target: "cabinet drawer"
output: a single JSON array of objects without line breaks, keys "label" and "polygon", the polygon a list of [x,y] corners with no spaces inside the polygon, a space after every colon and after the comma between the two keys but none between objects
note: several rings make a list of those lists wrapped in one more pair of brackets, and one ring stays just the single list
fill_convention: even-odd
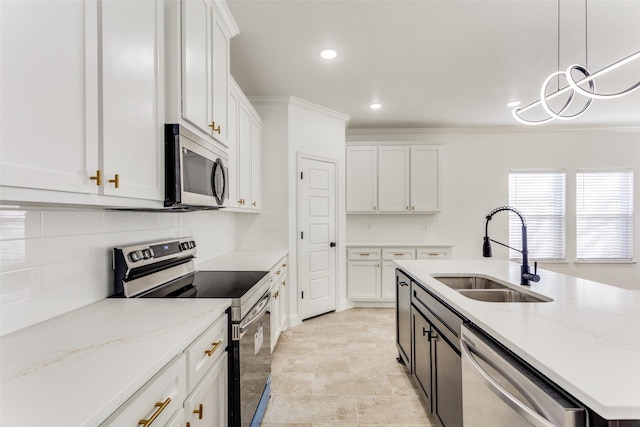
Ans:
[{"label": "cabinet drawer", "polygon": [[380,248],[363,247],[361,248],[352,248],[348,249],[348,260],[379,260],[381,257],[381,252]]},{"label": "cabinet drawer", "polygon": [[187,373],[187,390],[191,391],[203,376],[225,352],[228,344],[228,323],[226,312],[185,350],[186,355]]},{"label": "cabinet drawer", "polygon": [[382,250],[382,258],[385,260],[408,259],[415,259],[415,250],[412,248],[386,248]]},{"label": "cabinet drawer", "polygon": [[282,277],[286,276],[287,267],[288,263],[286,257],[285,257],[278,263],[273,267],[273,274],[276,281],[280,281]]},{"label": "cabinet drawer", "polygon": [[464,320],[463,318],[428,292],[415,282],[412,281],[412,302],[415,307],[425,315],[430,322],[434,324],[447,339],[459,350],[459,341],[461,330],[461,326]]},{"label": "cabinet drawer", "polygon": [[166,425],[177,411],[181,410],[186,396],[185,357],[182,353],[168,364],[130,398],[100,426],[135,426],[152,424],[158,426]]},{"label": "cabinet drawer", "polygon": [[421,260],[428,259],[449,259],[451,256],[451,248],[417,248],[417,259]]}]

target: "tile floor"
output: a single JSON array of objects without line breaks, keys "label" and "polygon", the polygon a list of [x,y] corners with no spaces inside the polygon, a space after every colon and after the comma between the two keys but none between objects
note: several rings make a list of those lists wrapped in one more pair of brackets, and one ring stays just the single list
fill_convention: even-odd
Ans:
[{"label": "tile floor", "polygon": [[374,427],[408,427],[437,425],[426,414],[417,390],[413,385],[404,367],[396,363],[397,351],[395,345],[395,309],[377,308],[355,308],[313,318],[283,332],[274,351],[272,365],[272,395],[263,420],[262,427]]}]

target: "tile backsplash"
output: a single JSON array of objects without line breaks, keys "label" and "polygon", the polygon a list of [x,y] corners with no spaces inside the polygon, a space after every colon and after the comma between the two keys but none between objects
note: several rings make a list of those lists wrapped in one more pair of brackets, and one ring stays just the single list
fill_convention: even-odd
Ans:
[{"label": "tile backsplash", "polygon": [[235,214],[222,211],[208,211],[184,213],[53,209],[24,209],[0,209],[0,336],[110,296],[113,292],[112,248],[116,246],[183,236],[193,236],[198,244],[198,257],[195,264],[235,250],[236,239],[235,226],[236,221]]}]

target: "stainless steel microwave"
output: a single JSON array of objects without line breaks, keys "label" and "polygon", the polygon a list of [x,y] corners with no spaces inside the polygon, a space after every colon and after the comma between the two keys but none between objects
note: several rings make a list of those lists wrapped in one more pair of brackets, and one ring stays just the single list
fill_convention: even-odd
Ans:
[{"label": "stainless steel microwave", "polygon": [[228,158],[226,154],[184,127],[177,124],[165,124],[165,207],[180,210],[193,210],[218,209],[222,207],[228,197]]}]

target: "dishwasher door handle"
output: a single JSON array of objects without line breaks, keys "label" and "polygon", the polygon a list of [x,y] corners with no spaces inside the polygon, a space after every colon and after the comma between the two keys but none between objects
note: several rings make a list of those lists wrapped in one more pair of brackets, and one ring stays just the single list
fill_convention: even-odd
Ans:
[{"label": "dishwasher door handle", "polygon": [[268,311],[269,307],[269,303],[271,296],[271,292],[267,292],[260,302],[257,303],[251,311],[249,315],[240,323],[239,328],[239,336],[238,340],[240,340],[245,334],[250,325],[251,325],[258,320]]},{"label": "dishwasher door handle", "polygon": [[489,375],[475,359],[467,341],[463,337],[460,342],[462,357],[467,359],[476,372],[479,374],[485,384],[506,404],[528,421],[537,427],[555,427],[555,425],[533,410],[510,393],[505,389],[493,378]]}]

